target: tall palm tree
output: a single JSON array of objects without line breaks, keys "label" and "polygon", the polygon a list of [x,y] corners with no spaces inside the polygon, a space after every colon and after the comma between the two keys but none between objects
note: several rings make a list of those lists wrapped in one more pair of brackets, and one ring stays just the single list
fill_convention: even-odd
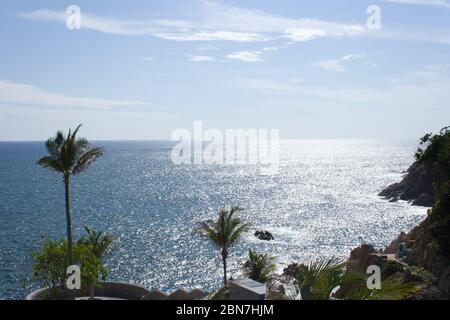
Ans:
[{"label": "tall palm tree", "polygon": [[207,237],[220,251],[223,264],[224,281],[224,285],[227,286],[227,260],[230,248],[248,231],[250,226],[239,218],[234,216],[235,213],[244,209],[237,207],[233,207],[229,210],[223,209],[219,211],[219,215],[217,220],[209,220],[201,222],[199,224],[195,231]]},{"label": "tall palm tree", "polygon": [[67,137],[59,130],[54,138],[49,138],[45,144],[48,154],[37,161],[37,164],[48,169],[62,174],[65,187],[65,203],[67,226],[68,250],[68,261],[69,265],[73,265],[72,234],[72,228],[70,208],[70,180],[71,176],[81,173],[85,170],[96,160],[103,155],[103,148],[92,148],[86,138],[75,138],[81,125],[79,125],[72,134],[70,129]]}]

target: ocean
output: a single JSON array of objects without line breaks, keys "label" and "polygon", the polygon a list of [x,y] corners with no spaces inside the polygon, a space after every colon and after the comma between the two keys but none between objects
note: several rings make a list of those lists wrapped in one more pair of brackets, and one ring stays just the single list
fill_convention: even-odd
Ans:
[{"label": "ocean", "polygon": [[[351,249],[363,242],[370,243],[379,248],[384,247],[402,231],[407,231],[424,219],[427,208],[412,206],[405,202],[391,203],[376,196],[384,187],[399,180],[412,161],[417,141],[357,140],[282,140],[280,168],[278,175],[261,175],[251,166],[215,165],[175,165],[170,161],[171,142],[158,141],[138,142],[96,142],[92,144],[105,148],[106,154],[88,170],[72,180],[72,206],[74,237],[79,238],[84,234],[83,227],[88,226],[118,236],[117,244],[107,261],[111,271],[110,280],[135,283],[150,289],[200,288],[211,289],[218,288],[222,280],[222,269],[218,251],[209,243],[191,232],[199,221],[214,217],[220,208],[240,205],[246,209],[240,215],[256,229],[268,230],[275,236],[275,241],[267,242],[257,240],[251,233],[232,249],[229,261],[229,273],[236,278],[240,275],[249,248],[274,255],[280,271],[291,262],[307,262],[315,259],[335,257],[346,259]],[[45,154],[44,142],[0,142],[0,299],[22,298],[34,288],[24,287],[31,269],[30,253],[38,248],[42,237],[55,238],[65,237],[64,187],[61,176],[35,165],[35,160]]]}]

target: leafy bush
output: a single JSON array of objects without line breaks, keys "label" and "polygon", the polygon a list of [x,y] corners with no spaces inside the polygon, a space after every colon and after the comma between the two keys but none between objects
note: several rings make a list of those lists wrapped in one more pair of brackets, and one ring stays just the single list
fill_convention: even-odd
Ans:
[{"label": "leafy bush", "polygon": [[439,134],[435,134],[429,133],[422,137],[420,141],[420,146],[417,151],[415,156],[417,161],[428,164],[428,165],[437,166],[444,170],[448,175],[450,170],[450,127],[446,127],[441,130]]},{"label": "leafy bush", "polygon": [[[67,258],[67,240],[43,240],[43,244],[41,248],[32,254],[33,264],[32,279],[40,283],[44,287],[50,288],[48,299],[59,299],[70,298],[70,293],[65,288],[67,276],[66,271],[69,265]],[[73,246],[73,255],[74,263],[80,266],[82,287],[87,286],[98,286],[100,276],[106,277],[110,271],[103,265],[102,260],[94,254],[93,246],[89,244],[78,243]]]}]

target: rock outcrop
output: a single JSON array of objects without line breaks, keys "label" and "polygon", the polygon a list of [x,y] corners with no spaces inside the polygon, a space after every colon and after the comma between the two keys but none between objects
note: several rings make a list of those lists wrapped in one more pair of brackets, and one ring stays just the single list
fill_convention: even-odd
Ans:
[{"label": "rock outcrop", "polygon": [[254,236],[261,240],[268,241],[274,240],[274,238],[272,234],[270,232],[266,231],[255,231]]},{"label": "rock outcrop", "polygon": [[[396,261],[392,261],[375,254],[379,253],[373,246],[365,244],[352,250],[348,262],[346,273],[366,274],[367,267],[371,265],[376,265],[380,267],[382,273],[381,276],[384,282],[388,279],[392,281],[399,281],[403,283],[417,283],[419,286],[417,291],[403,298],[406,300],[437,300],[448,299],[448,295],[439,283],[439,279],[427,270],[424,265],[420,266],[414,265],[412,259],[408,259],[409,264],[399,263]],[[358,284],[345,284],[336,292],[335,297],[339,299],[344,297],[349,293],[358,288]],[[396,253],[398,244],[408,240],[409,235],[403,233],[382,253]],[[421,254],[417,251],[417,255]]]},{"label": "rock outcrop", "polygon": [[448,180],[448,176],[441,170],[427,166],[421,163],[415,162],[408,170],[402,181],[393,184],[384,189],[379,195],[391,201],[396,201],[400,200],[411,201],[413,205],[431,207],[434,203],[436,197],[436,193],[434,183],[438,184],[447,180]]},{"label": "rock outcrop", "polygon": [[384,253],[391,254],[396,252],[400,243],[405,243],[411,251],[411,254],[407,257],[405,261],[408,265],[420,267],[425,269],[437,277],[436,284],[445,294],[450,296],[450,262],[448,258],[443,256],[439,250],[438,246],[427,229],[428,218],[408,233],[402,233],[385,249]]}]

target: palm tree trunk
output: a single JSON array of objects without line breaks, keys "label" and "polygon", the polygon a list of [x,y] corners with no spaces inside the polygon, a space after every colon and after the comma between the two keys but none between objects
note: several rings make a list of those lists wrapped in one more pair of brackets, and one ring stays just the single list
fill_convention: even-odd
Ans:
[{"label": "palm tree trunk", "polygon": [[65,175],[64,177],[65,189],[65,194],[66,214],[67,228],[68,250],[68,260],[69,266],[73,264],[73,249],[72,238],[72,226],[70,210],[70,180],[69,175]]},{"label": "palm tree trunk", "polygon": [[228,254],[226,250],[224,248],[222,251],[223,270],[224,276],[224,286],[227,286],[227,256]]},{"label": "palm tree trunk", "polygon": [[90,300],[94,300],[95,298],[95,290],[94,286],[90,286],[89,290],[90,292]]}]

